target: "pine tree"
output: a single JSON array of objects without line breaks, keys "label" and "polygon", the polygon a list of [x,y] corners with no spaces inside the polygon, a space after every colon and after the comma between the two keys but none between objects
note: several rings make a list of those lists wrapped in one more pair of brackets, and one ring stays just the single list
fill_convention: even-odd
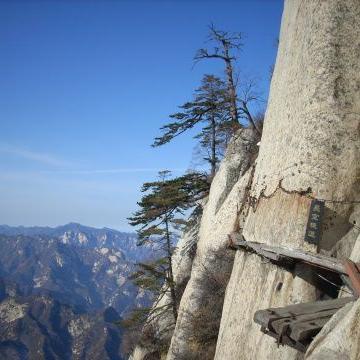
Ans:
[{"label": "pine tree", "polygon": [[151,243],[162,255],[150,262],[138,264],[139,269],[132,277],[135,284],[152,293],[158,300],[166,293],[170,294],[170,302],[161,308],[143,309],[134,312],[130,318],[130,322],[142,321],[151,314],[152,318],[171,307],[175,323],[177,318],[177,308],[179,301],[174,280],[172,258],[175,247],[174,241],[178,230],[187,224],[183,219],[186,211],[195,206],[209,192],[209,184],[205,174],[193,173],[170,179],[170,171],[161,171],[159,175],[160,180],[143,184],[141,191],[145,194],[138,203],[140,209],[129,219],[131,226],[138,226],[138,246],[144,246]]},{"label": "pine tree", "polygon": [[161,146],[171,141],[176,137],[197,125],[201,123],[202,125],[201,131],[195,137],[199,142],[200,146],[205,152],[204,160],[210,164],[211,176],[213,177],[217,168],[220,158],[220,150],[224,148],[224,143],[228,141],[231,123],[230,112],[230,104],[228,100],[226,84],[219,78],[213,75],[204,75],[201,86],[196,90],[192,101],[186,103],[180,107],[181,111],[171,115],[170,118],[176,120],[166,125],[161,128],[163,135],[155,139],[153,146]]}]

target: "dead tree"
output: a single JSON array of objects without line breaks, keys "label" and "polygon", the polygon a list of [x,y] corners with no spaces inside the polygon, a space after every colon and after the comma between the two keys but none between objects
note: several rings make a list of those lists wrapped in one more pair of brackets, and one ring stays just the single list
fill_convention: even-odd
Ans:
[{"label": "dead tree", "polygon": [[208,40],[215,43],[215,45],[211,51],[205,48],[199,49],[194,58],[195,63],[204,59],[221,59],[225,64],[225,69],[230,110],[231,121],[235,129],[241,127],[240,118],[245,118],[253,129],[260,135],[261,133],[248,107],[249,103],[255,100],[253,89],[255,84],[251,81],[244,89],[244,95],[240,100],[238,106],[238,98],[234,76],[234,68],[233,64],[236,59],[236,57],[233,52],[240,51],[243,45],[242,40],[242,35],[240,32],[232,33],[216,29],[212,23],[209,28],[209,35]]},{"label": "dead tree", "polygon": [[209,41],[217,43],[211,52],[210,50],[203,48],[199,49],[194,58],[195,62],[205,59],[209,59],[213,58],[222,60],[225,64],[225,68],[230,106],[230,111],[231,119],[235,126],[239,126],[239,120],[237,106],[237,99],[236,88],[234,80],[234,74],[233,63],[237,58],[232,54],[233,50],[240,50],[243,45],[241,41],[242,37],[241,33],[235,33],[231,34],[227,32],[216,29],[212,23],[209,28]]},{"label": "dead tree", "polygon": [[262,101],[260,95],[256,92],[257,83],[252,79],[248,79],[250,80],[245,81],[241,84],[240,89],[238,110],[239,118],[245,119],[256,132],[261,135],[262,131],[261,127],[262,127],[261,123],[264,121],[261,118],[261,112],[256,116],[252,115],[249,107],[251,103],[256,103]]}]

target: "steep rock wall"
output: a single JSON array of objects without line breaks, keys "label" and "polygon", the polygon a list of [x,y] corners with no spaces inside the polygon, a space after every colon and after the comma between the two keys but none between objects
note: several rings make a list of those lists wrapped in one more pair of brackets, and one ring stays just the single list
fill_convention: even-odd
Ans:
[{"label": "steep rock wall", "polygon": [[[246,220],[243,233],[246,240],[269,244],[300,248],[310,251],[333,252],[341,238],[348,236],[344,243],[354,243],[358,230],[354,230],[354,221],[360,205],[355,202],[360,199],[360,154],[359,150],[360,84],[360,0],[286,0],[282,21],[279,48],[264,125],[263,134],[252,187],[252,207]],[[251,320],[256,310],[316,299],[314,288],[306,279],[305,269],[297,268],[292,274],[263,261],[258,256],[237,252],[232,273],[226,293],[215,358],[219,360],[260,359],[291,359],[302,358],[301,354],[287,347],[277,347],[274,340],[260,332],[260,327]],[[304,235],[311,198],[327,199],[322,240],[318,247],[304,242]]]},{"label": "steep rock wall", "polygon": [[225,288],[230,275],[233,261],[233,254],[226,249],[228,239],[227,234],[239,228],[239,219],[247,210],[241,207],[247,195],[253,172],[251,166],[257,153],[256,144],[258,140],[254,132],[249,129],[238,131],[228,149],[225,157],[212,183],[208,201],[205,207],[201,221],[196,255],[193,265],[190,278],[180,303],[179,314],[168,354],[167,359],[204,359],[212,358],[215,350],[215,346]]}]

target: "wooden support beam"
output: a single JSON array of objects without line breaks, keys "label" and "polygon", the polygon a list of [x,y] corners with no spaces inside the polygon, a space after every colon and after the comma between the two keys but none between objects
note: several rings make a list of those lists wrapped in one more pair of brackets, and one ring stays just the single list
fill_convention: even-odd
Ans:
[{"label": "wooden support beam", "polygon": [[355,263],[348,259],[343,261],[344,267],[348,275],[352,285],[352,287],[355,291],[358,297],[359,295],[360,297],[360,269],[359,265]]},{"label": "wooden support beam", "polygon": [[301,316],[295,321],[291,323],[289,327],[290,331],[290,336],[293,340],[298,341],[305,342],[310,339],[317,335],[324,325],[327,323],[337,310],[336,311],[328,310],[318,314],[306,315]]},{"label": "wooden support beam", "polygon": [[300,342],[298,342],[294,341],[288,337],[289,336],[283,335],[279,340],[279,335],[263,327],[262,326],[261,330],[263,333],[274,338],[276,341],[278,345],[286,345],[291,347],[303,353],[305,353],[308,347]]},{"label": "wooden support beam", "polygon": [[322,268],[332,272],[348,275],[343,264],[340,260],[325,255],[313,253],[298,249],[294,249],[280,246],[272,246],[255,242],[246,241],[239,233],[233,233],[229,235],[229,247],[235,249],[242,249],[256,253],[259,255],[276,262],[280,262],[284,260],[306,263],[316,267]]}]

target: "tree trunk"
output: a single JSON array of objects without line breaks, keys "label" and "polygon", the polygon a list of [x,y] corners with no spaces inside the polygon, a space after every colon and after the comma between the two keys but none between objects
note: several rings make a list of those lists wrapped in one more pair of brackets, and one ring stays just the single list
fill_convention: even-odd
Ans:
[{"label": "tree trunk", "polygon": [[170,236],[168,220],[168,219],[167,215],[165,218],[166,234],[167,250],[167,254],[169,269],[168,282],[169,284],[172,304],[172,309],[175,322],[176,322],[178,314],[177,311],[177,301],[174,281],[172,263],[171,241]]},{"label": "tree trunk", "polygon": [[211,178],[213,179],[214,175],[215,177],[217,161],[216,156],[216,126],[215,117],[213,113],[211,115],[211,126],[212,132],[211,137],[212,135],[211,142],[211,158],[210,163],[211,161]]},{"label": "tree trunk", "polygon": [[232,121],[234,125],[238,125],[239,121],[238,117],[237,104],[237,97],[236,90],[233,77],[233,69],[228,49],[226,45],[224,45],[225,54],[225,58],[224,58],[226,65],[226,72],[228,87],[228,91],[230,102],[230,114]]}]

